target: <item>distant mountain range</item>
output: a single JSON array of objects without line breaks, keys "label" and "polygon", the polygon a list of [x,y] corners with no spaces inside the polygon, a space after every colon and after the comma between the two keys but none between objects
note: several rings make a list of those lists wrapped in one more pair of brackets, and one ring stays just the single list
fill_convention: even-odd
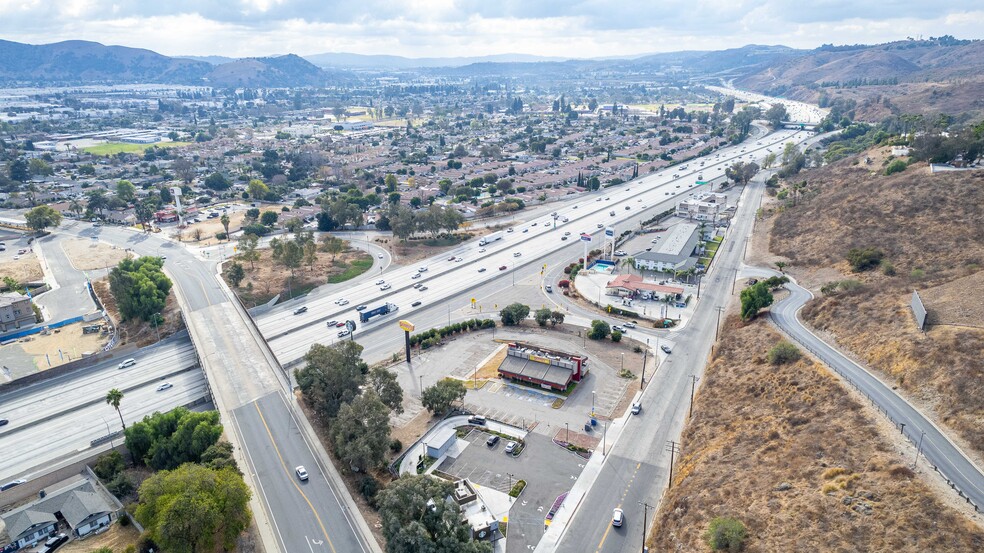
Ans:
[{"label": "distant mountain range", "polygon": [[479,63],[527,63],[553,61],[564,61],[569,58],[540,56],[521,54],[506,54],[466,57],[409,58],[400,56],[388,55],[367,55],[348,53],[325,53],[303,56],[310,62],[321,67],[363,69],[403,69],[449,67],[459,67]]}]

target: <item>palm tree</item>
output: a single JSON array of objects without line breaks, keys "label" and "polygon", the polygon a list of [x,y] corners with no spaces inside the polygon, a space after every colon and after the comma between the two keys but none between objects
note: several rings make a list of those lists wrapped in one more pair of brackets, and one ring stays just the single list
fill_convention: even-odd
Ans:
[{"label": "palm tree", "polygon": [[117,410],[124,432],[126,428],[120,409],[120,403],[124,396],[120,390],[114,388],[108,392],[105,399],[106,403],[110,405]]},{"label": "palm tree", "polygon": [[74,212],[78,218],[84,210],[82,204],[76,199],[72,199],[69,206],[69,211]]},{"label": "palm tree", "polygon": [[227,214],[223,214],[220,218],[220,222],[224,229],[226,235],[227,243],[229,240],[229,231],[230,219]]}]

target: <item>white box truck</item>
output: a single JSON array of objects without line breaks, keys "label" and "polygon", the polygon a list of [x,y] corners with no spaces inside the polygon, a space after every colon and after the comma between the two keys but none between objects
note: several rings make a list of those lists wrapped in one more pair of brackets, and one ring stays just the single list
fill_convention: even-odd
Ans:
[{"label": "white box truck", "polygon": [[502,239],[504,233],[501,231],[495,232],[480,238],[479,243],[480,246],[485,246],[495,241]]}]

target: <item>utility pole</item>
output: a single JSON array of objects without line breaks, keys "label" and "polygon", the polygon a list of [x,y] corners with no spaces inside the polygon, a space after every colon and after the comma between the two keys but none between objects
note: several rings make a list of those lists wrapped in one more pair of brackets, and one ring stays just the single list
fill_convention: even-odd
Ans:
[{"label": "utility pole", "polygon": [[692,413],[694,397],[696,382],[700,379],[695,375],[691,373],[692,385],[689,412],[688,418],[692,418]]},{"label": "utility pole", "polygon": [[667,490],[668,489],[672,488],[673,465],[674,459],[674,454],[679,452],[679,445],[674,441],[668,441],[665,450],[671,452],[671,460],[669,468],[669,478]]},{"label": "utility pole", "polygon": [[645,544],[647,535],[648,510],[651,509],[655,510],[655,507],[650,505],[645,502],[639,502],[639,505],[644,507],[643,527],[642,546],[642,552],[647,553],[648,550]]},{"label": "utility pole", "polygon": [[715,342],[716,340],[717,342],[720,325],[720,318],[721,314],[725,309],[726,308],[722,306],[718,306],[714,308],[718,311],[715,333]]},{"label": "utility pole", "polygon": [[647,355],[649,347],[649,338],[646,339],[647,345],[643,350],[643,356],[641,376],[640,386],[640,390],[644,390],[645,376],[645,371],[647,359]]},{"label": "utility pole", "polygon": [[918,461],[918,459],[921,453],[921,445],[926,431],[921,431],[920,439],[918,443],[916,455],[913,463],[912,468],[915,469]]}]

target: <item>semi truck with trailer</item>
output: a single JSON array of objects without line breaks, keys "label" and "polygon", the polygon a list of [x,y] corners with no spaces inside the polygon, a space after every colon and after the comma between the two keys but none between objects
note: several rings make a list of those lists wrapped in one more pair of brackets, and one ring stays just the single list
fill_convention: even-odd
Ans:
[{"label": "semi truck with trailer", "polygon": [[375,318],[378,318],[388,314],[396,312],[399,309],[397,305],[390,303],[385,303],[385,304],[360,312],[360,321],[365,324]]},{"label": "semi truck with trailer", "polygon": [[501,230],[482,237],[479,241],[479,246],[485,246],[495,241],[502,239],[504,234]]}]

